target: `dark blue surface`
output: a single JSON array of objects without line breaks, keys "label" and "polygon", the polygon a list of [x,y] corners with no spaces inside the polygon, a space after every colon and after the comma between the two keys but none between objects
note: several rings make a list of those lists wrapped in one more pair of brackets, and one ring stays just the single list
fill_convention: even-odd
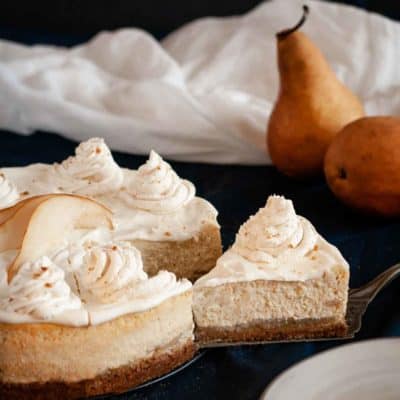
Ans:
[{"label": "dark blue surface", "polygon": [[[385,269],[400,260],[400,222],[374,220],[358,215],[340,204],[332,195],[322,180],[309,183],[296,182],[282,176],[272,167],[215,166],[211,165],[172,162],[173,166],[180,175],[193,181],[199,194],[213,203],[220,212],[219,220],[222,227],[224,247],[231,243],[240,224],[264,204],[268,195],[276,193],[284,195],[293,200],[298,213],[310,219],[322,235],[339,247],[351,265],[351,285],[355,287],[365,283]],[[121,400],[208,399],[256,399],[268,383],[278,374],[296,362],[318,352],[344,343],[337,341],[320,343],[286,344],[209,350],[202,358],[182,372],[150,387],[128,394],[114,397]],[[21,136],[0,131],[0,166],[24,165],[34,162],[49,162],[60,161],[72,153],[76,144],[53,134],[38,133],[30,136]],[[400,335],[400,281],[395,281],[380,294],[370,306],[365,317],[363,327],[355,340],[377,337]],[[144,161],[144,157],[115,153],[115,158],[121,166],[135,168]]]}]

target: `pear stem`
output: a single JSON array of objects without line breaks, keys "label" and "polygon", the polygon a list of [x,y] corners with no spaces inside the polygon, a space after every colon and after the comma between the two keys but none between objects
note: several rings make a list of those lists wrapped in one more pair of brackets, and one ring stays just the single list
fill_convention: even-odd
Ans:
[{"label": "pear stem", "polygon": [[303,5],[303,14],[301,18],[297,24],[293,27],[288,29],[286,29],[277,33],[276,36],[279,39],[283,39],[285,38],[292,33],[298,30],[305,22],[309,13],[309,8],[307,5]]}]

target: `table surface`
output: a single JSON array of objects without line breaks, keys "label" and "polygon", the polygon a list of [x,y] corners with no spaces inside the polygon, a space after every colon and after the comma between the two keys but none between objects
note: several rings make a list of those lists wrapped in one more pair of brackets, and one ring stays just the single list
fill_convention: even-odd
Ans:
[{"label": "table surface", "polygon": [[[219,211],[219,218],[225,248],[231,244],[241,223],[265,204],[266,198],[272,194],[281,194],[293,200],[297,212],[310,220],[321,234],[338,247],[351,265],[351,286],[356,287],[368,281],[388,267],[400,260],[400,221],[375,220],[355,213],[342,205],[335,199],[322,179],[312,182],[296,182],[281,175],[272,167],[224,166],[171,162],[179,175],[194,182],[198,195],[208,199]],[[133,400],[146,399],[154,400],[173,399],[256,399],[273,378],[295,363],[318,352],[343,344],[339,341],[264,345],[246,347],[224,348],[210,350],[190,367],[159,383],[132,393],[113,397],[115,399]],[[28,136],[22,136],[8,132],[0,131],[0,166],[24,165],[36,162],[50,163],[62,160],[73,153],[76,143],[50,133],[38,133]],[[355,340],[400,335],[400,281],[394,281],[378,295],[366,313],[361,330]],[[146,157],[114,153],[115,159],[122,167],[137,168]]]}]

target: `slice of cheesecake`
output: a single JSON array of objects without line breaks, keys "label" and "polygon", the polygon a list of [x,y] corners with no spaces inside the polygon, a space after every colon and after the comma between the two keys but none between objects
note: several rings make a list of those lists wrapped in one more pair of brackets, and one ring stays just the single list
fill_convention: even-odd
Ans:
[{"label": "slice of cheesecake", "polygon": [[52,193],[70,193],[88,196],[106,205],[114,212],[115,229],[114,240],[129,241],[142,251],[145,271],[151,275],[166,269],[181,277],[185,277],[193,281],[211,269],[222,252],[220,230],[217,220],[217,211],[208,201],[195,195],[195,188],[192,183],[179,177],[171,167],[156,153],[152,151],[147,162],[137,170],[119,168],[110,151],[102,139],[93,138],[78,145],[74,155],[55,165],[33,164],[26,167],[6,168],[1,170],[3,175],[0,179],[0,206],[14,202],[16,197],[22,199],[36,195]]},{"label": "slice of cheesecake", "polygon": [[337,248],[325,241],[316,231],[309,221],[295,213],[292,202],[279,196],[271,196],[264,207],[242,225],[231,248],[222,255],[217,262],[216,267],[194,284],[194,311],[197,340],[204,343],[223,341],[234,342],[338,336],[345,334],[347,328],[345,318],[348,293],[349,267]]}]

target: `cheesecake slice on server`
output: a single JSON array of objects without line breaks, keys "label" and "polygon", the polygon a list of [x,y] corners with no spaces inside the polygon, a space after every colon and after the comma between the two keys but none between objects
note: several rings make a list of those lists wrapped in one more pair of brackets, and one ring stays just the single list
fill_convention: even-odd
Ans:
[{"label": "cheesecake slice on server", "polygon": [[345,318],[348,294],[349,274],[349,266],[336,247],[330,244],[319,235],[308,220],[296,214],[292,202],[280,196],[270,196],[265,206],[240,227],[234,245],[219,258],[215,268],[197,281],[194,286],[194,312],[196,327],[196,339],[204,343],[221,341],[226,342],[255,341],[336,336],[342,336],[347,330]]}]

